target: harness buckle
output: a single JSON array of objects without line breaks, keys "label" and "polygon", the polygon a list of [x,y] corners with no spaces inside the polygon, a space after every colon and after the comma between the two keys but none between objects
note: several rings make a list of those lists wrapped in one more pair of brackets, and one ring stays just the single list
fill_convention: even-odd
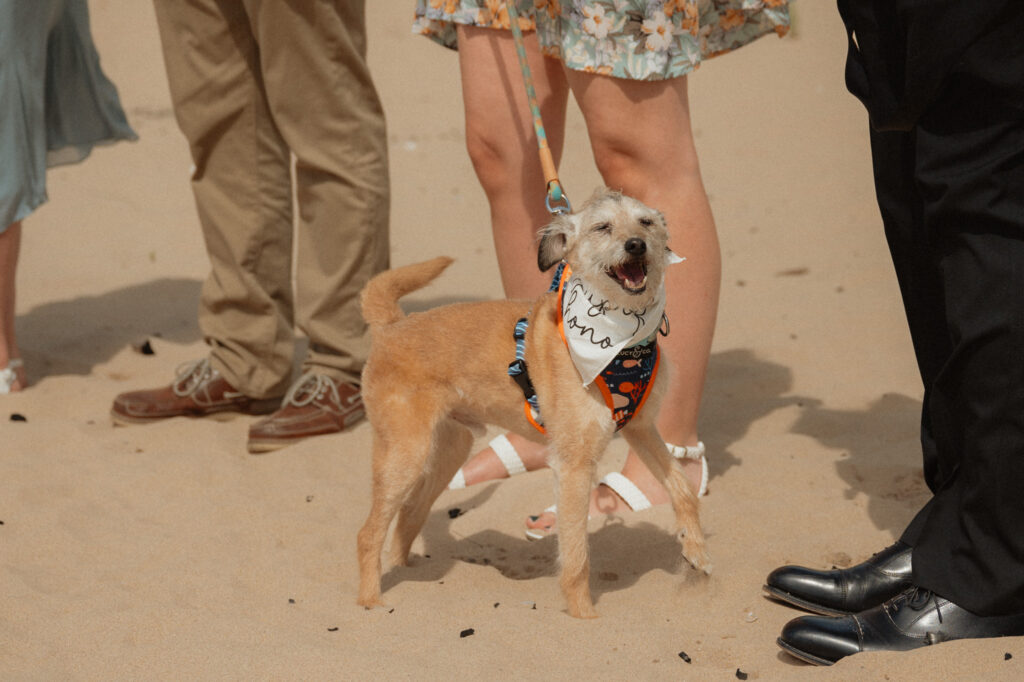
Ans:
[{"label": "harness buckle", "polygon": [[535,390],[530,379],[529,375],[526,371],[526,366],[523,360],[518,359],[509,364],[508,370],[508,374],[522,390],[525,398],[528,400],[536,395]]}]

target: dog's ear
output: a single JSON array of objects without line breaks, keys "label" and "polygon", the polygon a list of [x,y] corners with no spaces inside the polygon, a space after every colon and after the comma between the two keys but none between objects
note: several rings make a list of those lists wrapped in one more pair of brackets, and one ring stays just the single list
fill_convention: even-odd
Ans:
[{"label": "dog's ear", "polygon": [[542,234],[538,251],[538,266],[541,272],[546,272],[561,260],[566,252],[566,240],[564,234],[551,234],[546,232]]},{"label": "dog's ear", "polygon": [[575,232],[575,225],[570,214],[558,214],[552,222],[540,231],[541,236],[538,251],[538,267],[543,272],[547,271],[564,258],[568,251],[571,239]]}]

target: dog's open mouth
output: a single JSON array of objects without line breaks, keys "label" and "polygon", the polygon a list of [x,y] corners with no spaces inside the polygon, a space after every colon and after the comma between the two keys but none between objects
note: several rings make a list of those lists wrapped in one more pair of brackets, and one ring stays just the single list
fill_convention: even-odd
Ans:
[{"label": "dog's open mouth", "polygon": [[625,291],[632,294],[640,294],[646,289],[647,281],[647,269],[645,261],[639,259],[628,261],[612,268],[606,272],[612,279],[616,280]]}]

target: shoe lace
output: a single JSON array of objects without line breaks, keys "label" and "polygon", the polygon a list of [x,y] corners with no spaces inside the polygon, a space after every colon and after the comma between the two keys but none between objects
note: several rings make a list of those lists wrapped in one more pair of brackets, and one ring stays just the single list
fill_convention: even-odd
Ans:
[{"label": "shoe lace", "polygon": [[289,390],[284,399],[284,403],[300,407],[308,405],[318,399],[322,399],[327,392],[334,403],[340,405],[341,401],[335,382],[326,375],[309,371],[302,375],[299,379]]},{"label": "shoe lace", "polygon": [[937,596],[931,591],[920,587],[912,587],[912,591],[907,600],[908,606],[916,611],[920,611],[929,606],[929,602],[933,603],[937,614],[939,622],[943,622],[942,614]]},{"label": "shoe lace", "polygon": [[184,363],[176,369],[176,377],[172,387],[174,394],[179,397],[186,397],[192,395],[201,387],[217,376],[217,371],[210,366],[208,357]]}]

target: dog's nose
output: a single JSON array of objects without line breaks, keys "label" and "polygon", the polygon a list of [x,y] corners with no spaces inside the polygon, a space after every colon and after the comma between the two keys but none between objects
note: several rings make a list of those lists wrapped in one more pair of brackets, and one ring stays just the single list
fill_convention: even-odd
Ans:
[{"label": "dog's nose", "polygon": [[633,256],[642,256],[646,251],[646,245],[645,241],[639,238],[631,238],[626,241],[624,246],[627,253]]}]

